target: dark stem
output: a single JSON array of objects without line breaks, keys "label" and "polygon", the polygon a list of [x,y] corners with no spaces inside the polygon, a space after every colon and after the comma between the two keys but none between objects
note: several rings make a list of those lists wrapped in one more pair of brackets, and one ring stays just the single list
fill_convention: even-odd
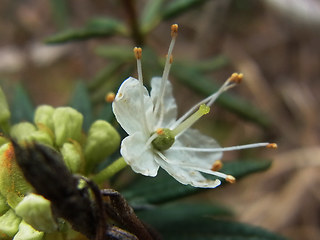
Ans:
[{"label": "dark stem", "polygon": [[129,25],[131,30],[131,36],[133,39],[136,46],[143,46],[144,41],[143,36],[140,30],[139,24],[135,7],[135,0],[122,0],[126,13],[128,16]]}]

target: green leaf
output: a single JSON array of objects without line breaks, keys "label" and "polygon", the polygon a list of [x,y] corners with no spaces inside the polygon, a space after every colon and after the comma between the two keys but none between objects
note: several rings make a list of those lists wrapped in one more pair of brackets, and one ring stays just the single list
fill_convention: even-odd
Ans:
[{"label": "green leaf", "polygon": [[258,159],[260,160],[255,160],[245,159],[247,160],[242,160],[231,162],[225,163],[222,169],[221,168],[221,172],[235,176],[236,178],[240,178],[250,174],[253,173],[263,171],[269,168],[270,167],[272,162],[268,160]]},{"label": "green leaf", "polygon": [[112,59],[112,61],[124,62],[133,61],[135,60],[133,52],[133,48],[128,46],[110,45],[106,46],[102,46],[98,47],[95,49],[95,53],[99,56],[110,59]]},{"label": "green leaf", "polygon": [[[229,59],[223,55],[219,55],[212,58],[206,60],[196,61],[183,61],[183,62],[179,60],[178,62],[182,65],[193,68],[198,71],[202,73],[208,72],[212,72],[220,69],[223,67],[227,66],[229,62]],[[176,63],[175,61],[174,65]]]},{"label": "green leaf", "polygon": [[137,211],[137,214],[144,222],[153,227],[159,232],[163,239],[170,240],[170,239],[193,240],[249,240],[284,240],[285,238],[260,228],[232,221],[218,219],[221,217],[230,216],[232,213],[224,207],[216,205],[200,202],[190,203],[176,202],[158,206],[152,207],[142,211]]},{"label": "green leaf", "polygon": [[19,84],[15,87],[14,92],[14,97],[11,106],[11,119],[13,124],[23,121],[33,122],[34,111],[34,107],[30,98],[27,92],[24,87],[20,84]]},{"label": "green leaf", "polygon": [[285,240],[285,238],[258,227],[248,225],[231,221],[224,220],[220,220],[209,218],[197,218],[193,219],[181,219],[181,221],[177,221],[173,222],[168,218],[164,225],[158,227],[154,226],[160,233],[164,239],[169,240],[173,240],[177,239],[182,240],[204,240],[202,239],[211,240]]},{"label": "green leaf", "polygon": [[[132,204],[140,205],[147,204],[154,204],[161,203],[180,198],[194,194],[205,189],[197,188],[187,185],[187,186],[182,184],[177,181],[172,177],[162,170],[160,170],[157,176],[153,178],[140,176],[136,181],[125,190],[121,192],[127,200]],[[267,160],[242,160],[229,163],[225,163],[223,169],[220,171],[232,175],[237,178],[240,178],[248,174],[259,171],[262,171],[270,167],[271,162]]]},{"label": "green leaf", "polygon": [[[225,93],[218,98],[216,102],[223,107],[245,119],[253,122],[261,126],[266,128],[270,127],[270,121],[266,115],[256,108],[253,105],[238,97],[233,96],[227,93]],[[196,69],[189,66],[186,66],[178,62],[176,62],[172,67],[171,73],[181,82],[185,84],[191,88],[195,91],[206,96],[210,95],[214,92],[218,90],[218,86],[205,77],[198,71]]]},{"label": "green leaf", "polygon": [[98,118],[96,119],[102,119],[106,121],[111,122],[113,120],[114,116],[112,109],[112,104],[110,103],[104,103],[98,115]]},{"label": "green leaf", "polygon": [[142,31],[145,33],[147,33],[157,25],[159,24],[161,20],[161,16],[163,5],[164,0],[151,0],[147,1],[146,5],[143,10],[143,12],[140,21],[142,27]]},{"label": "green leaf", "polygon": [[175,223],[184,219],[189,219],[212,216],[231,216],[232,212],[225,207],[219,205],[215,205],[202,202],[192,203],[185,203],[177,202],[158,206],[151,209],[146,210],[142,211],[137,211],[137,215],[145,222],[159,228],[165,227],[163,226],[167,224],[168,218],[170,222]]},{"label": "green leaf", "polygon": [[113,61],[110,63],[96,74],[93,80],[89,83],[88,88],[91,91],[98,89],[107,82],[111,80],[114,76],[116,74],[118,74],[121,68],[124,64],[123,62],[117,61]]},{"label": "green leaf", "polygon": [[52,15],[55,22],[59,27],[59,28],[63,28],[67,25],[68,19],[68,12],[67,1],[65,0],[50,0],[51,6]]},{"label": "green leaf", "polygon": [[126,27],[122,23],[115,19],[107,18],[96,18],[89,21],[84,28],[66,30],[56,34],[46,39],[45,42],[51,44],[59,43],[63,43],[71,41],[75,41],[84,40],[96,37],[109,37],[118,34],[126,34]]},{"label": "green leaf", "polygon": [[83,81],[78,81],[76,84],[74,92],[70,102],[69,105],[70,106],[75,109],[82,113],[83,117],[84,117],[83,122],[83,128],[86,132],[88,130],[93,120],[92,109],[90,100],[86,85]]},{"label": "green leaf", "polygon": [[163,11],[163,19],[165,20],[173,18],[178,16],[192,9],[194,9],[201,6],[206,2],[209,0],[176,0],[174,1],[170,1],[170,4],[167,5]]}]

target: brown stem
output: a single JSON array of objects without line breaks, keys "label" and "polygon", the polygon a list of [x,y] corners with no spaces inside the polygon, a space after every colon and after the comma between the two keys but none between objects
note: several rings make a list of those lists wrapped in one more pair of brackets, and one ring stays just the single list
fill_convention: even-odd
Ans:
[{"label": "brown stem", "polygon": [[131,36],[133,39],[137,47],[138,46],[142,46],[144,42],[143,36],[140,30],[139,24],[135,7],[135,0],[122,0],[125,10],[128,16],[129,25],[131,30]]}]

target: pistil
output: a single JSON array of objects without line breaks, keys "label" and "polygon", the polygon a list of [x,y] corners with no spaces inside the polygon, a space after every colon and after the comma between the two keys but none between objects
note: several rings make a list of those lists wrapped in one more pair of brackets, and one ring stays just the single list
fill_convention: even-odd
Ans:
[{"label": "pistil", "polygon": [[173,135],[176,136],[179,134],[180,134],[189,128],[198,120],[204,115],[209,113],[211,108],[204,104],[203,104],[201,105],[200,105],[199,109],[188,118],[179,125],[172,130]]}]

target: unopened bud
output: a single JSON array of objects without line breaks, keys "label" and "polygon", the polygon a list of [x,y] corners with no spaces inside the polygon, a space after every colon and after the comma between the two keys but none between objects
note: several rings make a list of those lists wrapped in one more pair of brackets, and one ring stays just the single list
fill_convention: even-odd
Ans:
[{"label": "unopened bud", "polygon": [[52,146],[54,145],[52,135],[47,132],[41,131],[37,130],[39,131],[36,131],[32,133],[31,132],[31,136],[30,138],[35,141],[39,143],[41,143],[45,145]]},{"label": "unopened bud", "polygon": [[102,120],[96,120],[91,126],[89,130],[84,152],[87,166],[86,165],[87,171],[91,171],[94,167],[106,157],[113,153],[117,149],[119,148],[120,142],[120,136],[113,126],[107,122]]},{"label": "unopened bud", "polygon": [[11,143],[7,143],[0,147],[0,192],[6,199],[9,206],[13,208],[21,201],[26,193],[30,191],[31,187],[26,181],[20,169],[17,164],[15,159],[15,155],[13,147]]},{"label": "unopened bud", "polygon": [[44,236],[44,232],[40,232],[36,230],[30,225],[26,223],[26,222],[22,220],[20,224],[18,229],[19,229],[17,233],[14,237],[13,240],[42,240]]},{"label": "unopened bud", "polygon": [[82,129],[83,117],[81,113],[70,107],[58,107],[60,108],[56,108],[53,114],[53,121],[56,144],[61,147],[62,145],[70,139],[80,142],[82,133]]},{"label": "unopened bud", "polygon": [[7,139],[7,138],[0,135],[0,147],[4,144],[10,141]]},{"label": "unopened bud", "polygon": [[10,136],[15,139],[20,143],[26,142],[30,142],[33,140],[32,135],[36,130],[36,128],[32,123],[26,122],[22,122],[12,126],[10,130]]},{"label": "unopened bud", "polygon": [[83,167],[84,163],[84,157],[82,153],[81,147],[79,143],[75,141],[73,141],[69,143],[64,143],[60,151],[63,157],[63,159],[67,167],[72,173],[76,173],[80,171]]},{"label": "unopened bud", "polygon": [[21,218],[16,215],[14,211],[15,210],[9,209],[8,211],[1,216],[0,217],[0,235],[1,239],[13,239],[14,235],[18,232],[19,225],[21,221]]},{"label": "unopened bud", "polygon": [[42,105],[37,107],[35,113],[34,118],[34,122],[37,126],[39,124],[47,126],[52,132],[54,129],[53,118],[53,114],[55,110],[52,106],[46,105]]},{"label": "unopened bud", "polygon": [[56,231],[58,228],[57,224],[52,215],[51,209],[51,205],[50,201],[39,195],[31,193],[29,194],[16,206],[15,211],[17,215],[23,218],[25,222],[32,226],[35,229],[39,231],[50,232]]},{"label": "unopened bud", "polygon": [[0,216],[4,214],[9,208],[8,203],[7,205],[6,199],[1,193],[0,195]]}]

